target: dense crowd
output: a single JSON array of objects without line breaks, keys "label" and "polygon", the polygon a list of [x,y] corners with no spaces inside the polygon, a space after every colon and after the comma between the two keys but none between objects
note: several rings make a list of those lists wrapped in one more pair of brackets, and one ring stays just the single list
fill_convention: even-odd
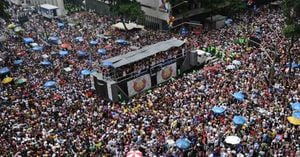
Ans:
[{"label": "dense crowd", "polygon": [[[207,65],[202,69],[171,81],[167,84],[135,97],[125,104],[108,102],[95,95],[90,86],[90,79],[80,72],[85,69],[101,71],[99,64],[102,60],[108,58],[131,51],[130,46],[141,47],[165,40],[177,35],[152,31],[126,32],[111,30],[110,26],[117,21],[109,16],[100,16],[93,13],[79,12],[65,18],[64,25],[59,26],[57,20],[47,20],[35,14],[22,27],[24,32],[16,32],[6,27],[0,28],[8,37],[7,41],[2,43],[0,68],[7,67],[11,70],[0,77],[3,79],[8,76],[15,80],[24,79],[23,83],[10,82],[0,84],[0,154],[6,156],[125,156],[128,151],[138,149],[146,156],[164,156],[168,157],[195,156],[220,156],[224,157],[237,156],[278,156],[286,156],[293,157],[300,156],[300,127],[289,123],[287,117],[292,115],[290,103],[300,101],[300,88],[299,69],[294,68],[290,76],[286,70],[289,59],[287,52],[289,41],[281,33],[284,21],[281,10],[271,10],[267,7],[263,7],[254,15],[242,15],[236,18],[232,26],[216,30],[209,31],[199,36],[189,35],[187,39],[189,47],[208,50],[221,53],[222,59],[216,63]],[[261,41],[261,47],[250,47],[246,44],[235,42],[238,38],[247,38],[254,33]],[[30,37],[44,49],[36,51],[30,45],[23,42],[23,37]],[[190,146],[185,149],[180,148],[173,142],[181,138],[189,140]],[[295,63],[299,62],[300,40],[294,44],[293,57]],[[59,45],[47,43],[49,36],[59,37],[61,43],[67,44],[64,49]],[[228,135],[237,136],[242,140],[237,144],[229,144],[224,141]],[[238,115],[244,117],[247,123],[240,125],[233,124],[233,118]],[[242,100],[237,100],[231,95],[240,90],[246,97]],[[50,80],[56,81],[56,88],[45,88],[44,83]],[[12,7],[10,11],[12,15],[23,12],[22,8]],[[217,114],[211,109],[216,106],[221,107],[226,111]],[[116,43],[117,38],[127,40],[129,44],[121,45]],[[84,57],[79,57],[77,50],[89,53]],[[232,65],[235,59],[240,62],[229,69],[227,65]],[[107,53],[101,54],[96,52],[104,47]],[[62,49],[68,50],[68,54],[60,55]],[[50,61],[49,65],[42,65],[41,61]],[[76,41],[76,37],[83,37],[83,41]],[[22,64],[14,64],[16,60],[22,60]],[[244,18],[250,19],[251,23],[245,23]],[[96,41],[95,45],[90,43]]]}]

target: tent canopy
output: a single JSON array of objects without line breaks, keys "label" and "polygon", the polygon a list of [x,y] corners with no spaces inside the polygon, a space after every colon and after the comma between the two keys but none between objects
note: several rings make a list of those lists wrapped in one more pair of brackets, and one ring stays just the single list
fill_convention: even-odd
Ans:
[{"label": "tent canopy", "polygon": [[117,68],[128,64],[133,63],[138,61],[156,54],[160,52],[168,50],[173,47],[178,47],[182,46],[185,42],[181,40],[175,39],[177,38],[172,38],[172,39],[165,41],[159,42],[155,44],[143,47],[144,48],[134,51],[130,52],[126,54],[117,56],[103,61],[104,62],[109,62],[113,64],[111,65],[113,68]]},{"label": "tent canopy", "polygon": [[[137,29],[144,29],[144,26],[136,24],[137,23],[125,23],[126,27],[128,30]],[[124,24],[122,22],[118,22],[120,23],[117,23],[111,26],[113,28],[120,29],[121,30],[125,30]]]}]

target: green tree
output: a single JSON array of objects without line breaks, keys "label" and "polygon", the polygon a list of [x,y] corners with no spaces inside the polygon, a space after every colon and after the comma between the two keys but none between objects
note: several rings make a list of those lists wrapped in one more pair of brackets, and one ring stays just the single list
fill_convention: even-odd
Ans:
[{"label": "green tree", "polygon": [[300,36],[300,22],[299,24],[300,16],[300,0],[284,0],[283,3],[283,7],[285,19],[285,23],[286,25],[284,29],[283,28],[283,33],[287,39],[288,38],[290,40],[290,44],[287,51],[288,52],[289,66],[289,74],[291,74],[292,65],[293,59],[293,55],[291,51],[294,46],[295,43]]},{"label": "green tree", "polygon": [[203,8],[204,8],[208,9],[210,13],[211,20],[212,22],[212,18],[214,14],[218,13],[220,9],[225,7],[228,3],[228,1],[224,0],[203,0],[202,3]]},{"label": "green tree", "polygon": [[247,5],[245,1],[239,0],[227,0],[228,4],[229,4],[230,10],[232,13],[238,13],[246,9],[247,7]]},{"label": "green tree", "polygon": [[7,9],[9,5],[7,1],[3,0],[1,0],[0,3],[0,18],[2,18],[7,21],[8,20],[10,19],[10,15],[6,12],[6,8]]},{"label": "green tree", "polygon": [[128,30],[127,28],[124,20],[126,19],[135,21],[144,17],[144,12],[142,11],[140,3],[135,0],[116,0],[111,2],[112,6],[111,8],[112,12],[113,12],[121,17],[122,22],[126,31]]}]

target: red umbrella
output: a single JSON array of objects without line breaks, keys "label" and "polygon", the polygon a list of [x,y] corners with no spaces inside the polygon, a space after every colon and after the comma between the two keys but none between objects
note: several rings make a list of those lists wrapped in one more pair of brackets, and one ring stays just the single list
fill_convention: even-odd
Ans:
[{"label": "red umbrella", "polygon": [[19,56],[22,56],[26,54],[26,51],[22,51],[16,54]]},{"label": "red umbrella", "polygon": [[61,45],[61,47],[66,49],[70,47],[70,44],[67,44],[65,43]]},{"label": "red umbrella", "polygon": [[129,151],[126,156],[127,157],[143,157],[142,152],[138,151],[137,151],[131,150],[133,151]]},{"label": "red umbrella", "polygon": [[112,48],[112,46],[110,45],[106,45],[104,48],[107,50],[111,50]]}]

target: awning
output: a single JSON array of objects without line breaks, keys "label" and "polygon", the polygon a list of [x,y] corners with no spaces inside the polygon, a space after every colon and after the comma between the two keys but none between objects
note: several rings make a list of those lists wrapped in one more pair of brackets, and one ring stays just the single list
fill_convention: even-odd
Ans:
[{"label": "awning", "polygon": [[[139,25],[135,23],[125,23],[127,30],[138,29],[144,29],[144,26],[143,25]],[[111,26],[113,28],[120,29],[121,30],[125,30],[124,24],[122,22],[118,22],[120,23],[117,23]]]}]

